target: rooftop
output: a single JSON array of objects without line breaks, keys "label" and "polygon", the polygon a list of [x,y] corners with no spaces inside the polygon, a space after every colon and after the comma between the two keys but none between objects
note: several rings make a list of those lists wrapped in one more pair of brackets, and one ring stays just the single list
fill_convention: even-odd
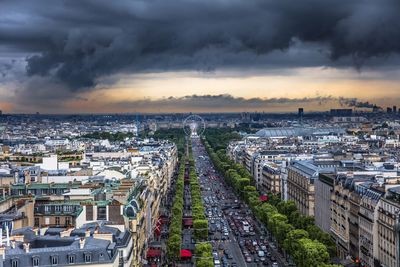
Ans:
[{"label": "rooftop", "polygon": [[320,128],[304,127],[282,127],[280,128],[265,128],[257,132],[256,133],[255,135],[259,137],[265,137],[263,138],[274,137],[285,137],[306,136],[314,135],[335,134],[344,134],[345,130],[341,128],[331,127]]}]

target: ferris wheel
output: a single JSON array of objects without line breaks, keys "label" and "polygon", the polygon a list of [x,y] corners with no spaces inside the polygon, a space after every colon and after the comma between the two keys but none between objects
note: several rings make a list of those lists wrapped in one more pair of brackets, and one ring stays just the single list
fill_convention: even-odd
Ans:
[{"label": "ferris wheel", "polygon": [[203,118],[198,115],[191,115],[187,117],[186,117],[183,122],[183,129],[186,135],[192,137],[198,137],[204,133],[205,129],[205,122]]}]

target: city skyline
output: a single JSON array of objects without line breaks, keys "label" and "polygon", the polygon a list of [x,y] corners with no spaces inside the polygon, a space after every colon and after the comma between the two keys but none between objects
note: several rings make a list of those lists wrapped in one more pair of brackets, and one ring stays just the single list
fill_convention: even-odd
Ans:
[{"label": "city skyline", "polygon": [[399,104],[399,54],[397,21],[398,2],[388,0],[378,3],[370,1],[341,2],[338,6],[337,1],[306,1],[302,3],[263,1],[231,1],[228,6],[226,1],[205,1],[173,0],[168,2],[121,1],[115,4],[105,1],[64,2],[60,5],[46,1],[27,3],[20,1],[5,1],[1,2],[0,37],[0,109],[7,113],[120,113],[143,112],[240,112],[244,111],[295,112],[300,105],[309,111],[319,111],[343,107],[354,108],[351,103],[360,102],[384,107]]}]

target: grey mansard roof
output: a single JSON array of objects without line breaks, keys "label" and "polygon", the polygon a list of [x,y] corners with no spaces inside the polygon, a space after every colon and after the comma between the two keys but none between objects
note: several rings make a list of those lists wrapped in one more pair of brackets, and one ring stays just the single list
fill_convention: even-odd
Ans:
[{"label": "grey mansard roof", "polygon": [[331,127],[314,128],[310,127],[279,127],[275,128],[265,128],[256,132],[256,136],[265,138],[272,137],[286,137],[307,136],[315,135],[330,134],[344,134],[345,130],[341,128]]},{"label": "grey mansard roof", "polygon": [[[6,257],[3,266],[7,267],[12,265],[12,261],[17,261],[18,267],[33,266],[33,258],[39,258],[39,266],[52,266],[51,261],[53,256],[58,258],[58,266],[89,264],[96,264],[114,262],[115,258],[118,254],[115,248],[110,241],[100,239],[96,239],[92,237],[86,237],[83,249],[80,249],[79,238],[71,237],[45,236],[39,236],[34,239],[29,241],[30,247],[29,252],[25,252],[22,242],[16,242],[15,248],[10,247],[6,248]],[[69,256],[74,256],[74,264],[69,264]],[[91,258],[89,263],[85,261],[85,255],[89,254]]]},{"label": "grey mansard roof", "polygon": [[[8,267],[12,267],[12,262],[16,261],[18,267],[33,266],[33,259],[39,259],[39,266],[52,266],[52,257],[57,257],[58,261],[57,266],[70,266],[86,264],[100,264],[115,263],[118,252],[118,248],[123,247],[127,247],[131,238],[129,231],[122,232],[118,228],[105,225],[103,222],[87,223],[78,229],[74,229],[68,237],[60,237],[60,233],[66,229],[62,228],[48,228],[44,236],[35,235],[33,229],[28,227],[12,231],[14,235],[24,235],[24,242],[29,243],[29,252],[25,251],[23,242],[16,242],[14,249],[10,246],[5,248],[5,259],[2,266]],[[95,231],[99,233],[108,233],[112,234],[112,241],[92,237]],[[84,240],[84,247],[80,249],[80,241],[82,237]],[[90,255],[90,263],[85,260],[85,255]],[[69,263],[69,258],[74,256],[74,263]],[[87,229],[91,236],[85,237]]]}]

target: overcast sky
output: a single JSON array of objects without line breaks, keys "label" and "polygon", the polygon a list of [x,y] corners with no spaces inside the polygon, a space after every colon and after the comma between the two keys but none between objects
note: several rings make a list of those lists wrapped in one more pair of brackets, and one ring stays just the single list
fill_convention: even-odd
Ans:
[{"label": "overcast sky", "polygon": [[0,5],[0,109],[6,112],[76,113],[81,112],[153,112],[256,111],[293,111],[302,106],[309,110],[322,110],[332,107],[369,107],[375,104],[400,106],[400,56],[400,2],[396,0],[301,0],[128,0],[85,0],[75,1],[37,0],[33,1],[1,0]]}]

